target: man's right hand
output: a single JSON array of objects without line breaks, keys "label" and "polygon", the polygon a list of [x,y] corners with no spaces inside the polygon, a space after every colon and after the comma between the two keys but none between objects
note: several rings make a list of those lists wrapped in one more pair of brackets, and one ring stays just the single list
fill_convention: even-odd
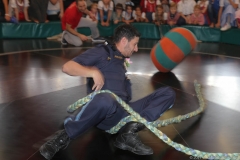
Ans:
[{"label": "man's right hand", "polygon": [[88,39],[88,37],[82,34],[78,34],[80,35],[78,37],[83,41],[89,40]]},{"label": "man's right hand", "polygon": [[92,90],[99,91],[97,90],[101,90],[102,86],[103,88],[104,82],[104,78],[102,74],[97,68],[93,68],[92,73],[92,77],[94,81],[94,86],[93,84]]}]

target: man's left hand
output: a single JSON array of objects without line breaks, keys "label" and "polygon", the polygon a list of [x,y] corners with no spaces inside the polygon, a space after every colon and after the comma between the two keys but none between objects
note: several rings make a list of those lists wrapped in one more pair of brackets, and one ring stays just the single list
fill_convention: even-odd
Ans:
[{"label": "man's left hand", "polygon": [[96,21],[96,17],[91,13],[90,12],[89,17],[94,21]]}]

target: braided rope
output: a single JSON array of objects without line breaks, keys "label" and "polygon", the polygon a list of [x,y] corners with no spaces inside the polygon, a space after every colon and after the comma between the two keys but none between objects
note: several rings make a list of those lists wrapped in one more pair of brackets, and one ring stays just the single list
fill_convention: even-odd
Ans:
[{"label": "braided rope", "polygon": [[240,159],[240,153],[213,153],[205,152],[186,147],[186,146],[180,144],[173,141],[169,138],[163,133],[159,130],[156,128],[159,127],[166,126],[173,123],[179,123],[182,121],[197,115],[202,112],[205,109],[206,105],[201,92],[201,85],[196,82],[198,81],[194,81],[195,90],[199,103],[199,108],[196,110],[187,114],[183,115],[179,115],[179,116],[164,120],[159,120],[152,122],[148,122],[137,113],[127,104],[123,101],[116,95],[110,91],[108,90],[103,90],[94,92],[76,102],[68,107],[68,112],[72,112],[79,108],[92,99],[93,96],[97,94],[102,93],[109,93],[113,95],[121,106],[131,115],[124,118],[115,126],[106,132],[113,134],[115,133],[123,126],[127,123],[131,121],[136,121],[142,123],[159,138],[164,142],[175,149],[188,155],[193,155],[191,156],[207,159],[222,159],[227,160],[236,159]]}]

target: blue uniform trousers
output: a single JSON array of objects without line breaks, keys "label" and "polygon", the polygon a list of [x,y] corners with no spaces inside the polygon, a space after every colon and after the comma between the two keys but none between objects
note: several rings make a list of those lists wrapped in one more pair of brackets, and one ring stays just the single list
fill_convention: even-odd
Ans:
[{"label": "blue uniform trousers", "polygon": [[[66,119],[64,125],[67,133],[72,140],[90,128],[96,125],[100,129],[104,130],[108,130],[114,126],[123,118],[129,115],[120,105],[112,95],[108,93],[101,93],[103,94],[98,94],[89,102],[82,108],[76,116],[70,117]],[[162,113],[164,113],[167,109],[171,108],[175,100],[175,92],[169,87],[161,87],[151,94],[141,99],[134,102],[127,103],[137,112],[148,121],[154,121],[158,119]]]}]

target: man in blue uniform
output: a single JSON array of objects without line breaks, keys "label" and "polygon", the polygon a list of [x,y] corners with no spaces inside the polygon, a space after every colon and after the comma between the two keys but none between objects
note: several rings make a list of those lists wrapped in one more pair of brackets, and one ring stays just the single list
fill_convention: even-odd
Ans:
[{"label": "man in blue uniform", "polygon": [[[130,102],[131,98],[131,85],[130,80],[125,76],[126,70],[124,63],[124,59],[131,56],[133,52],[138,52],[138,43],[140,35],[134,27],[130,25],[124,24],[115,29],[114,35],[114,45],[104,44],[88,50],[63,65],[63,72],[69,75],[87,77],[91,92],[92,91],[103,90],[107,89],[113,92],[121,98],[127,103],[144,118],[149,121],[154,121],[160,117],[160,115],[173,105],[175,98],[175,93],[171,88],[167,87],[160,88],[148,96],[134,102]],[[53,139],[50,140],[40,147],[40,153],[47,159],[51,159],[59,149],[65,148],[71,140],[76,138],[91,127],[96,126],[100,129],[104,130],[108,130],[117,124],[120,120],[129,114],[122,108],[111,94],[107,93],[103,93],[101,94],[97,94],[90,102],[86,104],[76,116],[67,118],[64,123],[64,130],[58,132]],[[143,155],[148,155],[153,154],[152,149],[141,142],[138,136],[137,132],[144,128],[143,124],[136,122],[128,122],[119,132],[114,145],[121,149],[128,150],[136,154]]]}]

